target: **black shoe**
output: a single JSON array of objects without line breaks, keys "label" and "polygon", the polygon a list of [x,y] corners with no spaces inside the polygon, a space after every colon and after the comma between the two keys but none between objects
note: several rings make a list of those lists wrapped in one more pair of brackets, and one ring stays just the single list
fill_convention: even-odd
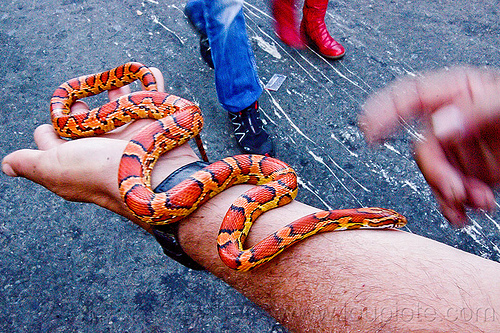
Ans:
[{"label": "black shoe", "polygon": [[254,104],[239,112],[228,112],[229,116],[234,128],[234,134],[240,147],[244,153],[251,154],[257,154],[269,156],[274,156],[274,149],[273,144],[268,134],[263,127],[258,108],[258,103],[257,100]]},{"label": "black shoe", "polygon": [[210,68],[214,69],[214,66],[211,54],[211,49],[208,38],[206,34],[201,27],[198,27],[192,17],[193,14],[190,7],[186,6],[184,10],[184,13],[193,29],[200,35],[200,52],[203,59],[207,64]]}]

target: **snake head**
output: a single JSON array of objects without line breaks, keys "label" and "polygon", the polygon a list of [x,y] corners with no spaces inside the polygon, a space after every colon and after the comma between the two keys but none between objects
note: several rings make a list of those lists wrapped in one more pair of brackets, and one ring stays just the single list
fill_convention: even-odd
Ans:
[{"label": "snake head", "polygon": [[399,228],[403,227],[407,224],[407,220],[406,217],[396,212],[394,212],[395,214],[394,218],[393,216],[394,222],[394,227]]},{"label": "snake head", "polygon": [[406,225],[407,221],[406,217],[395,211],[394,210],[376,207],[371,207],[365,208],[358,209],[358,212],[363,213],[368,227],[373,228],[400,228]]}]

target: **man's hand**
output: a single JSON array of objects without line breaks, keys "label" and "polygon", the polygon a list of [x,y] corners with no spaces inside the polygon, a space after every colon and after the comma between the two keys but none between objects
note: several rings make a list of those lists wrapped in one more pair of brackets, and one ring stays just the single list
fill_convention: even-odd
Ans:
[{"label": "man's hand", "polygon": [[398,81],[369,99],[360,118],[360,124],[369,142],[376,142],[382,140],[396,129],[401,118],[406,121],[417,118],[422,122],[424,141],[415,142],[415,154],[418,165],[435,194],[444,216],[454,225],[463,226],[466,220],[465,207],[490,210],[496,206],[492,189],[500,180],[500,73],[491,69],[461,68],[454,68]]},{"label": "man's hand", "polygon": [[[99,137],[83,138],[70,141],[60,138],[51,125],[46,124],[40,126],[35,130],[34,137],[38,150],[24,149],[13,152],[4,158],[2,162],[2,170],[6,175],[24,177],[45,187],[56,194],[67,200],[93,203],[126,217],[149,231],[150,227],[133,216],[121,199],[118,187],[118,168],[122,154],[130,138],[154,120],[145,119],[136,121]],[[172,171],[185,164],[197,159],[194,153],[188,145],[184,145],[165,154],[163,159],[156,164],[151,183],[156,184]],[[110,101],[116,99],[122,95],[130,93],[129,85],[108,92]],[[71,108],[71,113],[76,113],[88,111],[88,107],[84,102],[78,101]],[[164,90],[163,78],[161,73],[157,68],[152,68],[160,91]]]}]

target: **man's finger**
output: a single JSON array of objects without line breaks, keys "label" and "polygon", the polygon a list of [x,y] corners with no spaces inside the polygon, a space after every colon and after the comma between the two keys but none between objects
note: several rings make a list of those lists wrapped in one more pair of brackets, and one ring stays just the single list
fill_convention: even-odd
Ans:
[{"label": "man's finger", "polygon": [[420,99],[418,95],[417,87],[415,78],[406,78],[395,83],[375,94],[370,96],[363,107],[363,112],[359,119],[360,126],[365,134],[366,138],[369,142],[376,142],[388,136],[394,131],[398,124],[400,118],[407,119],[412,117],[420,108]]},{"label": "man's finger", "polygon": [[443,215],[450,223],[452,225],[457,228],[463,228],[467,223],[467,217],[464,205],[456,204],[449,205],[449,202],[444,201],[440,198],[438,194],[436,194],[436,198],[439,205],[440,210]]},{"label": "man's finger", "polygon": [[165,91],[164,84],[164,80],[163,76],[161,72],[158,68],[154,67],[150,67],[151,72],[152,71],[155,78],[157,82],[157,88],[159,92],[163,92]]},{"label": "man's finger", "polygon": [[467,198],[466,188],[463,182],[463,177],[459,169],[454,167],[447,158],[439,143],[434,136],[428,134],[426,142],[417,142],[414,147],[415,155],[415,160],[426,180],[434,191],[441,197],[447,207],[453,207],[464,204]]},{"label": "man's finger", "polygon": [[48,150],[60,145],[66,142],[66,140],[60,138],[51,125],[45,124],[36,128],[34,135],[34,139],[38,149],[43,150]]},{"label": "man's finger", "polygon": [[431,113],[438,108],[442,106],[453,102],[453,100],[459,96],[468,95],[468,73],[475,70],[468,68],[456,68],[452,70],[424,74],[419,77],[409,77],[398,81],[369,98],[363,108],[363,112],[360,118],[360,124],[366,136],[368,141],[373,142],[378,141],[388,136],[395,130],[398,125],[399,119],[410,120],[414,118],[422,117],[426,113]]},{"label": "man's finger", "polygon": [[467,194],[467,205],[473,208],[480,209],[487,211],[494,211],[496,203],[494,194],[492,188],[482,181],[476,178],[467,177],[464,182],[466,188]]},{"label": "man's finger", "polygon": [[108,97],[110,101],[111,101],[115,100],[124,95],[129,94],[131,93],[131,89],[129,85],[127,85],[116,89],[110,90],[108,92]]},{"label": "man's finger", "polygon": [[41,173],[38,167],[39,162],[43,153],[43,151],[27,149],[23,149],[14,152],[6,156],[2,161],[2,171],[7,175],[12,177],[16,177],[18,176],[26,178],[38,183],[40,183],[38,178]]}]

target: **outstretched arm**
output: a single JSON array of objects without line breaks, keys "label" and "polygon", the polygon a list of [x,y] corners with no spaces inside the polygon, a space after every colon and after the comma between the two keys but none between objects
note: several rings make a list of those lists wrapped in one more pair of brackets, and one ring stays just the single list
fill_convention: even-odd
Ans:
[{"label": "outstretched arm", "polygon": [[[400,231],[350,231],[321,234],[297,244],[264,266],[246,273],[236,272],[227,268],[218,257],[216,239],[223,216],[236,197],[248,189],[248,185],[238,185],[227,190],[212,199],[180,224],[179,235],[182,247],[191,257],[267,311],[290,330],[298,332],[373,331],[389,332],[402,331],[438,332],[483,330],[496,332],[500,327],[496,311],[500,311],[500,288],[496,282],[500,272],[499,264],[460,251],[428,239]],[[119,160],[127,139],[145,122],[137,122],[123,130],[96,138],[80,139],[68,142],[57,138],[50,127],[44,126],[36,130],[35,137],[39,150],[23,150],[15,152],[4,158],[2,169],[9,175],[27,177],[69,200],[92,202],[109,209],[136,222],[122,202],[117,189],[117,172]],[[290,204],[263,214],[252,228],[247,243],[251,246],[270,233],[301,216],[314,212],[316,208],[295,201]],[[174,170],[197,159],[188,145],[184,145],[163,155],[153,171],[153,187]]]},{"label": "outstretched arm", "polygon": [[422,172],[435,194],[444,215],[454,225],[461,226],[466,222],[465,207],[469,207],[490,210],[494,208],[495,203],[492,189],[500,180],[500,73],[492,69],[462,68],[454,68],[400,80],[372,96],[365,105],[359,121],[369,142],[376,142],[382,140],[398,128],[400,118],[406,120],[419,119],[423,125],[422,132],[424,140],[415,143],[416,160]]}]

